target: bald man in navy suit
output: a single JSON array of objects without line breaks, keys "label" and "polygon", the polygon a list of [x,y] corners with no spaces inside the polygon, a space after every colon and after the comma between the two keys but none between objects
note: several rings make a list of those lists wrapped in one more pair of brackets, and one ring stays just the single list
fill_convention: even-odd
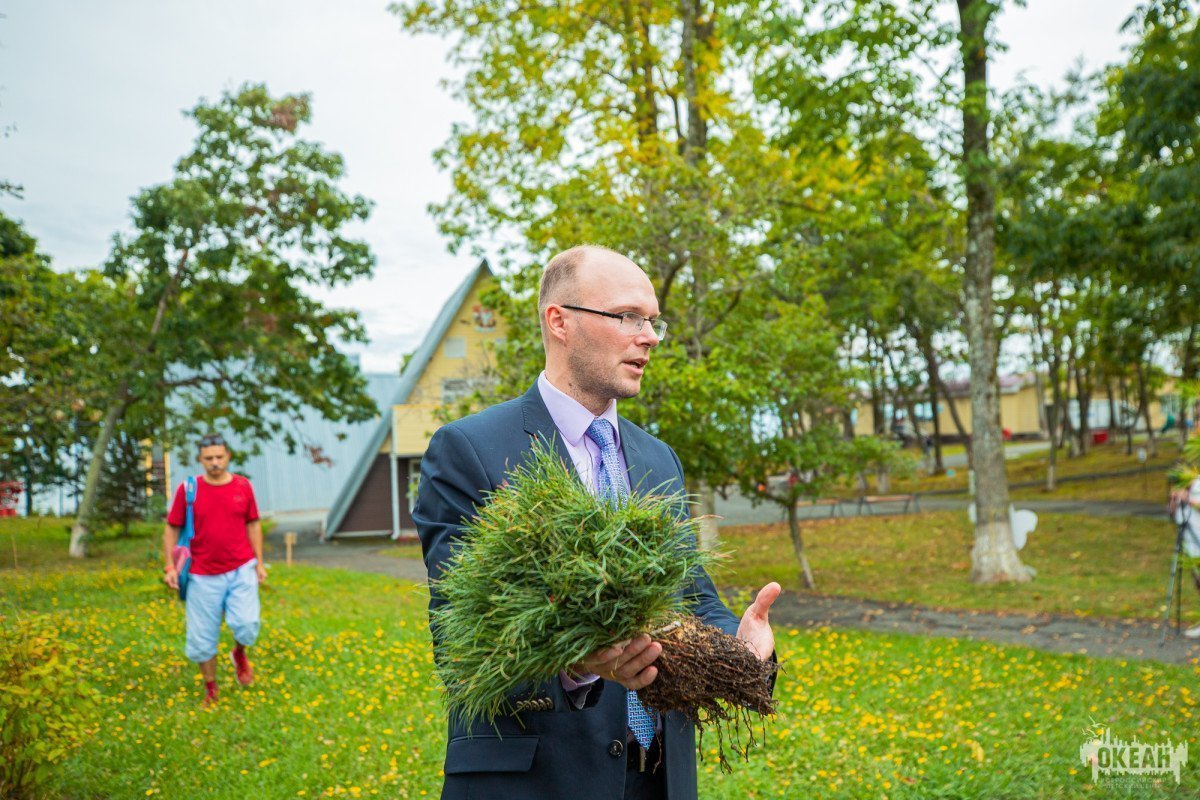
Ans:
[{"label": "bald man in navy suit", "polygon": [[[605,468],[588,429],[600,419],[610,425],[628,490],[684,491],[681,463],[670,447],[617,414],[616,401],[636,396],[653,349],[665,334],[653,286],[640,267],[626,257],[602,247],[581,246],[554,257],[543,272],[538,306],[546,359],[544,372],[524,395],[442,427],[435,434],[422,461],[420,486],[414,514],[430,578],[440,577],[454,546],[488,493],[501,485],[507,471],[526,458],[535,439],[552,442],[565,463],[573,464],[584,484],[595,490]],[[695,727],[676,713],[653,717],[653,741],[644,748],[632,733],[627,693],[648,686],[658,675],[654,665],[662,646],[646,633],[593,654],[575,668],[536,686],[522,687],[511,699],[515,714],[488,721],[451,721],[445,761],[443,799],[525,800],[535,798],[582,800],[693,800],[697,797]],[[742,639],[761,659],[773,658],[774,642],[767,612],[781,590],[776,582],[764,587],[740,620],[723,605],[709,577],[701,573],[685,594],[695,616]],[[445,601],[432,591],[431,610]]]}]

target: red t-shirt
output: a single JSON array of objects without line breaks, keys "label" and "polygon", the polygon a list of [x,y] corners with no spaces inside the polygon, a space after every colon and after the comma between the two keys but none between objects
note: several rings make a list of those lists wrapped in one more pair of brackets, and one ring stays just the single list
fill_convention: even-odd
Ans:
[{"label": "red t-shirt", "polygon": [[[191,574],[216,575],[235,570],[256,557],[247,535],[247,523],[257,520],[259,516],[252,485],[246,478],[235,474],[229,483],[217,486],[209,484],[203,477],[197,476],[197,492],[193,503],[194,535],[190,545],[192,557]],[[181,529],[186,521],[186,484],[180,484],[166,522]]]}]

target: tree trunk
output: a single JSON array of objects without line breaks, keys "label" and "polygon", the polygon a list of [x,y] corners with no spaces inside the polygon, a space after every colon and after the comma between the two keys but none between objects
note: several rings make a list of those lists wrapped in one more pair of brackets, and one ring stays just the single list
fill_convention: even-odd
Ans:
[{"label": "tree trunk", "polygon": [[116,426],[123,417],[128,404],[127,391],[127,384],[123,381],[118,389],[116,397],[109,406],[94,445],[86,479],[83,496],[80,502],[71,531],[69,555],[74,558],[84,558],[87,554],[87,545],[91,535],[91,526],[97,500],[101,474],[104,466],[108,446],[112,439]]},{"label": "tree trunk", "polygon": [[1035,381],[1035,390],[1038,400],[1038,412],[1039,434],[1045,438],[1050,427],[1047,418],[1045,403],[1045,387],[1043,378],[1041,372],[1035,367],[1034,373]]},{"label": "tree trunk", "polygon": [[[1076,373],[1074,349],[1074,342],[1072,342],[1067,361],[1064,381],[1066,390],[1064,396],[1067,406],[1064,410],[1063,419],[1064,428],[1063,437],[1068,445],[1068,457],[1073,459],[1080,455],[1079,442],[1076,426],[1072,421],[1069,412],[1070,392],[1072,382]],[[1076,384],[1075,400],[1076,404],[1077,417],[1081,416],[1077,382]]]},{"label": "tree trunk", "polygon": [[1147,385],[1147,377],[1145,368],[1140,361],[1135,365],[1138,382],[1139,413],[1144,419],[1147,431],[1148,447],[1148,453],[1151,458],[1157,456],[1157,449],[1156,434],[1151,422],[1150,412],[1149,391]]},{"label": "tree trunk", "polygon": [[1110,440],[1115,441],[1118,432],[1117,417],[1117,406],[1114,394],[1113,386],[1111,381],[1106,375],[1104,383],[1109,414],[1109,420],[1108,429]]},{"label": "tree trunk", "polygon": [[1179,399],[1179,406],[1177,416],[1177,426],[1180,451],[1182,452],[1187,442],[1189,429],[1186,422],[1191,415],[1191,403],[1185,402],[1181,382],[1193,380],[1196,376],[1197,349],[1196,344],[1198,323],[1193,322],[1189,328],[1188,336],[1185,340],[1181,362],[1181,370],[1180,381],[1176,386],[1176,394]]},{"label": "tree trunk", "polygon": [[34,483],[32,460],[30,456],[32,443],[27,438],[23,450],[25,473],[24,500],[25,502],[26,518],[33,516],[33,505]]},{"label": "tree trunk", "polygon": [[973,468],[974,461],[972,441],[972,436],[966,432],[965,426],[947,386],[935,370],[935,380],[941,396],[946,400],[949,411],[958,433],[964,444],[968,461],[968,468]]},{"label": "tree trunk", "polygon": [[1079,455],[1085,455],[1090,451],[1091,431],[1090,425],[1091,383],[1086,368],[1081,367],[1077,357],[1074,368],[1074,377],[1079,420],[1078,429],[1076,433],[1078,442],[1078,451]]},{"label": "tree trunk", "polygon": [[682,22],[681,53],[681,63],[684,79],[684,87],[687,109],[687,127],[684,145],[685,160],[690,165],[696,164],[706,150],[707,134],[707,125],[701,99],[698,60],[695,53],[697,41],[704,46],[707,32],[711,27],[700,23],[701,11],[701,0],[679,0],[679,12]]},{"label": "tree trunk", "polygon": [[1060,361],[1058,343],[1054,342],[1050,359],[1050,375],[1052,400],[1048,411],[1049,447],[1048,463],[1046,478],[1046,491],[1053,492],[1056,488],[1056,474],[1058,450],[1060,445],[1058,432],[1059,426],[1059,417],[1062,411],[1062,394],[1061,383],[1059,379]]},{"label": "tree trunk", "polygon": [[971,580],[976,583],[1029,581],[1032,576],[1020,560],[1013,541],[1009,517],[1009,491],[1001,429],[993,289],[995,246],[995,179],[989,155],[989,112],[987,106],[987,27],[996,7],[986,0],[957,0],[961,24],[960,37],[964,68],[963,129],[963,164],[967,202],[967,227],[964,282],[964,305],[971,374],[972,440],[975,476],[976,530],[972,558]]},{"label": "tree trunk", "polygon": [[[1127,409],[1131,407],[1129,399],[1129,390],[1127,376],[1123,374],[1119,382],[1119,389],[1121,408],[1121,422],[1126,423],[1125,414]],[[1126,425],[1123,425],[1126,435],[1126,455],[1132,455],[1133,451],[1132,444],[1133,431],[1136,426],[1137,415]]]},{"label": "tree trunk", "polygon": [[[945,473],[941,440],[940,417],[938,406],[938,397],[936,383],[932,378],[928,381],[929,401],[931,410],[933,431],[932,438],[932,443],[934,454],[934,467],[933,474],[940,475]],[[925,357],[928,375],[932,375],[937,366],[932,353],[932,345],[927,345],[925,352]]]},{"label": "tree trunk", "polygon": [[695,498],[691,503],[693,517],[697,518],[697,527],[699,539],[699,548],[706,550],[710,550],[716,547],[719,540],[718,525],[719,521],[716,515],[716,492],[712,486],[704,482],[699,482],[694,489],[689,489]]},{"label": "tree trunk", "polygon": [[807,589],[815,589],[815,582],[806,556],[798,522],[798,518],[794,497],[787,508],[789,531],[795,554],[801,568],[801,576]]}]

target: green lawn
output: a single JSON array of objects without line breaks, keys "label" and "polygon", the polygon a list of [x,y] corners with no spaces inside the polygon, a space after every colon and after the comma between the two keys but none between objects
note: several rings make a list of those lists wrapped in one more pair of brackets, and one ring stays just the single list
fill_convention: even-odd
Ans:
[{"label": "green lawn", "polygon": [[[1146,462],[1147,474],[1074,482],[1060,483],[1052,494],[1041,488],[1028,488],[1015,491],[1015,497],[1051,499],[1087,499],[1117,501],[1166,501],[1166,470],[1179,459],[1179,449],[1177,439],[1158,441],[1158,454]],[[1134,442],[1134,454],[1126,454],[1123,440],[1092,447],[1088,454],[1074,459],[1068,458],[1066,449],[1059,450],[1056,469],[1059,477],[1123,471],[1142,467],[1136,456],[1138,447],[1145,443]],[[898,492],[925,492],[946,490],[967,491],[968,469],[964,466],[953,468],[954,475],[928,476],[919,471],[913,477],[894,480],[891,489]],[[1048,463],[1048,451],[1021,454],[1007,461],[1007,473],[1011,483],[1034,481],[1044,482]],[[845,496],[856,494],[847,487],[840,491]]]},{"label": "green lawn", "polygon": [[[1021,555],[1024,562],[1035,567],[1039,574],[1031,584],[981,587],[969,583],[972,531],[964,512],[931,512],[914,515],[817,520],[803,523],[802,536],[819,591],[823,593],[966,609],[1050,612],[1097,616],[1156,618],[1161,612],[1176,532],[1166,519],[1042,514]],[[733,555],[713,572],[717,584],[757,588],[773,578],[791,590],[802,591],[800,576],[785,523],[721,527],[721,539]],[[1184,617],[1200,621],[1189,584]]]},{"label": "green lawn", "polygon": [[[146,538],[114,544],[105,557],[78,564],[0,569],[0,616],[39,615],[84,649],[87,679],[103,696],[95,733],[55,772],[53,797],[82,798],[412,797],[437,796],[444,743],[442,708],[431,668],[423,588],[379,576],[303,567],[275,567],[263,595],[265,628],[254,654],[258,680],[250,690],[238,687],[221,661],[222,701],[213,709],[201,710],[196,669],[182,657],[183,609],[159,583],[157,555]],[[700,795],[708,800],[771,797],[1089,797],[1097,794],[1076,754],[1089,726],[1103,724],[1125,739],[1197,741],[1197,668],[1089,659],[957,640],[820,631],[779,630],[779,652],[785,670],[777,687],[781,712],[767,727],[766,744],[726,776],[717,769],[710,741],[704,742]],[[55,553],[61,537],[25,527],[10,538],[28,558]],[[1200,779],[1194,765],[1187,766],[1182,786],[1142,784],[1128,796],[1195,796]],[[7,540],[17,526],[3,519],[0,534]]]}]

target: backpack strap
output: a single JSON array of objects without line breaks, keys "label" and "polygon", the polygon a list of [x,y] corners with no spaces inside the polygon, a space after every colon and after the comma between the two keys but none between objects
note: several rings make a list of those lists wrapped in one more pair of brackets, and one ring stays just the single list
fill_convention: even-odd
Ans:
[{"label": "backpack strap", "polygon": [[194,503],[197,492],[197,481],[195,476],[189,476],[185,482],[186,516],[185,525],[178,542],[179,546],[188,547],[194,535]]}]

